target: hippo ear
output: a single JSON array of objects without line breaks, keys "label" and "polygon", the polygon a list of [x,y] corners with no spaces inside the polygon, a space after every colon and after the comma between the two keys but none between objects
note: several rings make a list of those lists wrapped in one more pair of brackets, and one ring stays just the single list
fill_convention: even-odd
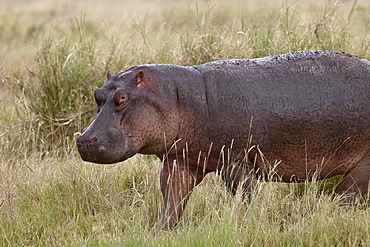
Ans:
[{"label": "hippo ear", "polygon": [[139,70],[135,77],[135,84],[138,85],[144,80],[144,71],[140,70],[140,72]]},{"label": "hippo ear", "polygon": [[107,78],[108,80],[113,76],[111,72],[112,71],[107,71]]}]

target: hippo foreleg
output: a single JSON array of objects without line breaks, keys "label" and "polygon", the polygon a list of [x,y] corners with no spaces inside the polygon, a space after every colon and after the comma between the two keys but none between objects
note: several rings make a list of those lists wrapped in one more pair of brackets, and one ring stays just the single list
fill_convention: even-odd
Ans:
[{"label": "hippo foreleg", "polygon": [[221,177],[224,182],[226,186],[234,196],[240,187],[242,190],[243,199],[247,199],[248,200],[254,185],[255,185],[257,177],[253,165],[248,164],[244,162],[237,162],[224,166],[221,172]]},{"label": "hippo foreleg", "polygon": [[160,219],[155,226],[159,230],[163,230],[172,229],[176,224],[178,220],[181,216],[185,207],[192,190],[196,186],[201,182],[204,176],[204,172],[196,166],[189,165],[190,162],[176,160],[174,157],[167,157],[162,168],[160,179],[161,189],[164,200],[164,208]]}]

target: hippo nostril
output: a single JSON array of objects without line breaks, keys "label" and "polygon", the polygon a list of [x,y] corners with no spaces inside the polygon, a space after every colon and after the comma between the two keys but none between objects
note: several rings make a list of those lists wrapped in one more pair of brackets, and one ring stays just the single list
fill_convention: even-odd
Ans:
[{"label": "hippo nostril", "polygon": [[98,137],[94,136],[91,140],[91,144],[95,144],[98,140]]}]

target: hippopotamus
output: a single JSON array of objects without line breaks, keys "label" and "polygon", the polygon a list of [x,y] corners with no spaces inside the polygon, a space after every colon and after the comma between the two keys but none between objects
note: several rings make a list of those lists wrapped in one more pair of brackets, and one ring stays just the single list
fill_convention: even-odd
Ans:
[{"label": "hippopotamus", "polygon": [[370,62],[357,56],[337,52],[309,50],[253,59],[236,59],[215,61],[193,66],[180,66],[168,64],[138,65],[117,74],[107,73],[107,82],[103,87],[96,90],[94,95],[98,111],[97,117],[82,133],[77,140],[78,151],[83,161],[107,164],[124,161],[137,153],[155,155],[161,159],[163,165],[160,175],[160,185],[164,201],[164,207],[156,228],[163,229],[173,228],[182,214],[191,192],[209,172],[218,172],[232,192],[241,187],[247,191],[256,179],[262,179],[273,173],[281,182],[298,182],[316,179],[325,179],[337,175],[344,175],[343,198],[366,198],[370,176]]}]

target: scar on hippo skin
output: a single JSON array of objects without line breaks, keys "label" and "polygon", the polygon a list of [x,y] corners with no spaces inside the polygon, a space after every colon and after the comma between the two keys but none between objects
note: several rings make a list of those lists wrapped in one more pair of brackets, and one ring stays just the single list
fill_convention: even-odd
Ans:
[{"label": "scar on hippo skin", "polygon": [[83,132],[76,141],[81,158],[85,161],[108,164],[123,161],[138,153],[155,155],[161,159],[163,164],[160,180],[164,204],[161,217],[156,225],[157,229],[172,229],[182,214],[192,191],[208,173],[218,172],[230,191],[234,194],[239,187],[249,191],[257,179],[270,179],[272,174],[283,182],[300,182],[308,180],[329,178],[338,175],[344,175],[343,197],[350,200],[357,198],[365,199],[369,196],[370,164],[370,62],[354,55],[328,51],[301,51],[255,59],[236,59],[217,61],[189,67],[166,64],[142,65],[134,66],[115,75],[108,71],[106,85],[95,91],[95,99],[98,106],[98,116]]}]

